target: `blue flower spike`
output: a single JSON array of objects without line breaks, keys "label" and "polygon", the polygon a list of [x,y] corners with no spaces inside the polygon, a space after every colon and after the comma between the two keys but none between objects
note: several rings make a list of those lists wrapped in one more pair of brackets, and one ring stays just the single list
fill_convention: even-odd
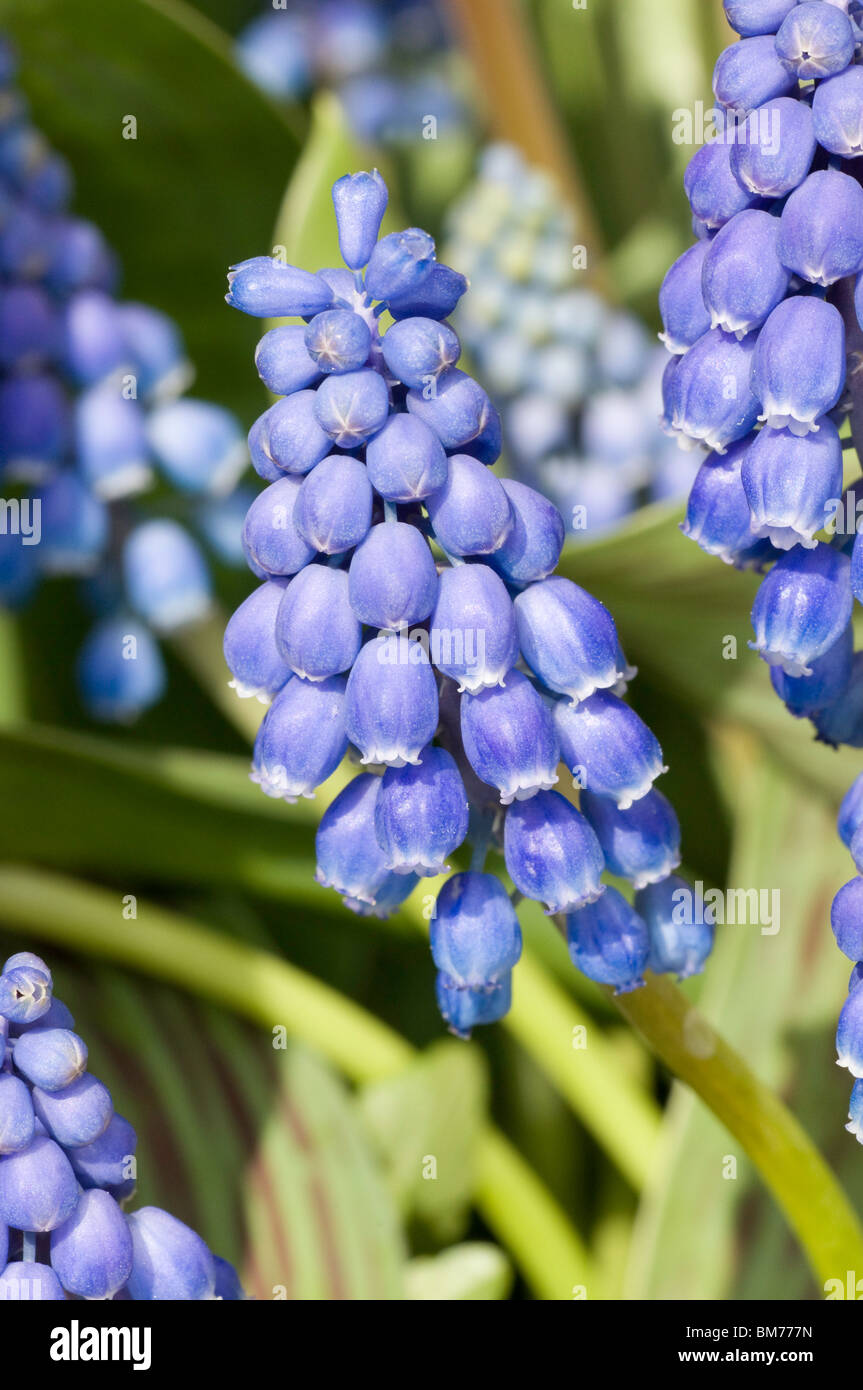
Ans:
[{"label": "blue flower spike", "polygon": [[[863,552],[855,501],[863,488],[855,446],[859,441],[859,346],[863,323],[863,207],[859,161],[863,153],[863,69],[861,65],[861,5],[854,0],[724,0],[725,16],[741,38],[719,55],[714,74],[714,95],[725,111],[719,139],[691,159],[684,181],[699,239],[668,271],[661,295],[665,345],[672,354],[663,387],[665,428],[716,450],[700,465],[690,492],[684,534],[729,564],[764,574],[752,608],[753,649],[769,664],[772,687],[793,717],[810,719],[817,740],[833,747],[863,747],[863,652],[854,652],[854,600],[863,601]],[[830,919],[838,947],[855,963],[837,1034],[838,1063],[863,1079],[863,990],[862,879],[858,876],[837,890]],[[693,895],[673,874],[640,890],[636,904],[652,931],[651,968],[679,968],[689,928],[707,931],[704,913],[681,919],[672,900]],[[863,874],[863,779],[858,778],[842,801],[837,827],[858,871]],[[849,1131],[863,1142],[863,1085],[860,1078],[852,1091]],[[717,333],[748,343],[748,362],[733,372],[733,349]],[[712,372],[725,362],[730,401],[723,405]],[[706,307],[712,328],[695,338]],[[581,804],[595,815],[589,789]],[[610,868],[614,851],[603,841]]]},{"label": "blue flower spike", "polygon": [[[202,508],[227,501],[249,459],[239,422],[224,407],[184,395],[194,374],[175,322],[150,306],[118,298],[119,266],[99,229],[69,212],[74,190],[70,172],[31,123],[26,105],[15,87],[15,67],[7,62],[0,70],[0,462],[8,481],[25,490],[21,502],[41,515],[41,535],[0,537],[0,597],[5,605],[24,606],[43,580],[65,575],[78,582],[92,623],[77,657],[79,695],[87,716],[106,723],[131,723],[160,699],[167,682],[157,637],[206,619],[210,611],[210,562],[195,538]],[[321,310],[332,306],[332,291],[325,282],[302,277],[294,284],[295,299],[306,286],[303,306]],[[164,505],[171,518],[158,516],[159,502],[140,504],[139,495],[157,486],[174,494]],[[260,294],[261,277],[246,269],[237,281],[237,294]],[[304,384],[318,377],[317,365],[306,355]]]},{"label": "blue flower spike", "polygon": [[[71,1014],[52,994],[53,982],[48,964],[30,952],[21,952],[7,960],[0,976],[0,1297],[17,1300],[208,1299],[219,1296],[244,1297],[233,1270],[225,1286],[231,1295],[216,1293],[216,1260],[199,1236],[167,1213],[149,1207],[129,1216],[123,1209],[134,1193],[136,1135],[130,1123],[114,1112],[110,1091],[87,1070],[87,1046],[71,1029]],[[37,974],[42,1000],[47,998],[50,1009],[28,1017],[22,1002],[32,1003]]]},{"label": "blue flower spike", "polygon": [[[229,300],[255,317],[291,306],[308,320],[301,338],[291,325],[269,330],[259,344],[255,362],[265,383],[280,395],[249,432],[253,465],[268,485],[249,509],[243,535],[249,566],[262,581],[229,621],[224,648],[238,694],[272,700],[256,739],[251,776],[266,794],[288,800],[313,796],[346,755],[359,767],[322,814],[316,835],[317,883],[338,893],[349,911],[385,917],[397,911],[421,880],[447,873],[430,922],[438,1005],[451,1031],[460,1038],[503,1017],[510,1006],[522,942],[515,907],[501,877],[485,868],[488,853],[501,855],[517,893],[543,903],[549,913],[577,915],[606,896],[606,853],[586,813],[558,791],[562,751],[584,800],[591,790],[614,814],[633,818],[627,865],[636,884],[669,873],[679,860],[679,829],[670,805],[652,787],[665,768],[655,736],[621,697],[631,676],[611,613],[584,589],[555,573],[565,536],[564,518],[541,490],[492,471],[502,447],[501,419],[482,386],[459,367],[460,339],[446,319],[467,287],[462,275],[437,261],[434,241],[420,228],[378,236],[387,193],[378,173],[345,175],[332,190],[345,268],[306,272],[255,259],[232,273]],[[647,928],[635,912],[615,896],[583,926],[573,960],[587,975],[626,990],[640,982],[648,950]],[[641,379],[650,346],[626,316],[596,323],[596,340],[619,391]],[[614,432],[614,400],[592,428]],[[752,348],[731,335],[732,351],[748,366]],[[562,393],[572,361],[559,363]],[[754,399],[745,427],[752,430],[759,406]],[[313,303],[323,283],[331,300]]]}]

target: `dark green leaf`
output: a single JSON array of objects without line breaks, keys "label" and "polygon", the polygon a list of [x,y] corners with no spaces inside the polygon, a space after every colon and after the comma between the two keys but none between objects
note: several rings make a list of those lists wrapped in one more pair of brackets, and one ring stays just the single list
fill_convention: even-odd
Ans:
[{"label": "dark green leaf", "polygon": [[[167,310],[179,321],[198,372],[197,392],[238,409],[249,420],[260,408],[260,385],[251,366],[252,344],[261,327],[224,306],[225,274],[230,263],[271,251],[271,234],[282,189],[298,153],[298,128],[288,115],[262,95],[234,66],[229,38],[198,11],[175,0],[126,0],[118,5],[101,0],[0,0],[0,26],[13,37],[19,51],[21,83],[30,99],[36,123],[71,164],[79,187],[74,210],[99,224],[125,266],[124,293]],[[130,115],[137,121],[137,139],[123,138],[123,122]]]}]

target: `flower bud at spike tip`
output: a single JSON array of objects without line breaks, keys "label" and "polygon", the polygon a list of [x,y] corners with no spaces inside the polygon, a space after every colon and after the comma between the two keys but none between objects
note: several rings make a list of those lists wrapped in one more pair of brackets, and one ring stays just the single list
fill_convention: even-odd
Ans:
[{"label": "flower bud at spike tip", "polygon": [[51,1002],[51,980],[43,969],[27,964],[5,969],[0,979],[0,1015],[15,1023],[34,1023],[48,1012]]},{"label": "flower bud at spike tip", "polygon": [[338,230],[340,252],[347,266],[354,270],[363,268],[368,262],[377,241],[382,219],[387,206],[388,196],[386,185],[376,169],[369,173],[346,174],[333,185],[332,194]]}]

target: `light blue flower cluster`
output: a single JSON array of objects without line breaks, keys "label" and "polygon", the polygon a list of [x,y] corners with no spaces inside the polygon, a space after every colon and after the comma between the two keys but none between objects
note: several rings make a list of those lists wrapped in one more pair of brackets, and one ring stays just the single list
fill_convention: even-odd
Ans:
[{"label": "light blue flower cluster", "polygon": [[79,679],[83,700],[95,718],[127,721],[160,697],[166,676],[156,636],[201,617],[211,605],[211,574],[200,545],[178,520],[153,514],[127,500],[151,488],[159,476],[180,494],[187,511],[207,497],[198,525],[222,558],[236,562],[220,539],[230,492],[248,460],[239,422],[220,406],[181,396],[192,375],[174,322],[150,307],[116,298],[117,264],[97,227],[70,214],[71,177],[64,161],[48,147],[29,119],[24,101],[14,85],[15,63],[8,46],[0,43],[0,486],[0,604],[14,608],[27,602],[41,578],[62,575],[89,579],[84,598],[99,617],[80,653]]},{"label": "light blue flower cluster", "polygon": [[469,118],[450,71],[449,37],[442,6],[435,0],[314,0],[285,0],[277,9],[271,6],[240,33],[236,45],[237,61],[250,78],[270,95],[283,100],[301,100],[321,86],[337,89],[351,126],[359,138],[377,144],[391,145],[415,140],[431,114],[436,122],[435,138],[464,128]]},{"label": "light blue flower cluster", "polygon": [[[863,536],[857,536],[858,499],[863,500],[859,475],[844,493],[843,449],[863,446],[863,399],[857,379],[863,332],[863,191],[860,180],[863,151],[863,5],[815,0],[725,0],[726,17],[742,38],[719,55],[714,74],[716,140],[697,149],[684,176],[696,240],[667,273],[659,297],[670,358],[664,378],[665,426],[686,444],[711,448],[693,484],[683,530],[706,551],[735,566],[766,571],[752,610],[753,647],[770,666],[772,685],[793,715],[811,719],[817,738],[831,745],[863,746],[863,653],[853,654],[853,598],[863,599]],[[856,999],[857,967],[837,1038],[840,1063],[863,1077],[863,993]],[[855,882],[840,891],[832,911],[841,949],[860,962],[861,897]],[[848,844],[861,791],[852,788],[839,823]],[[854,1090],[852,1129],[860,1138],[863,1098],[859,1081]]]},{"label": "light blue flower cluster", "polygon": [[0,978],[0,1299],[58,1301],[72,1299],[188,1300],[244,1298],[235,1270],[228,1262],[213,1256],[202,1239],[182,1222],[159,1208],[148,1206],[128,1215],[123,1209],[136,1189],[136,1135],[131,1123],[115,1112],[108,1088],[87,1070],[88,1051],[66,1006],[54,996],[51,970],[40,957],[25,951],[6,960]]},{"label": "light blue flower cluster", "polygon": [[695,472],[690,460],[674,447],[657,423],[666,355],[632,313],[612,309],[597,293],[576,283],[585,270],[574,270],[578,227],[548,174],[528,165],[516,148],[493,144],[482,153],[477,180],[454,206],[449,218],[447,256],[470,276],[471,294],[454,321],[503,415],[508,461],[517,477],[539,487],[557,503],[576,538],[590,537],[617,524],[643,501],[685,497]]},{"label": "light blue flower cluster", "polygon": [[[430,925],[440,1007],[453,1032],[462,1035],[505,1014],[522,941],[514,906],[500,879],[484,870],[488,848],[499,849],[518,892],[565,916],[572,959],[591,978],[626,990],[641,982],[645,966],[686,975],[701,968],[712,943],[712,926],[673,871],[680,862],[680,830],[672,806],[652,784],[665,769],[655,736],[622,698],[629,669],[610,613],[583,588],[554,573],[565,535],[561,515],[539,491],[491,472],[502,446],[499,416],[481,386],[458,367],[460,342],[447,320],[467,287],[463,275],[436,260],[433,240],[416,227],[378,238],[388,191],[378,172],[344,175],[332,190],[345,267],[312,272],[263,256],[231,269],[227,301],[249,315],[303,320],[271,328],[259,342],[255,361],[264,384],[279,397],[250,430],[252,462],[267,486],[249,510],[243,533],[250,567],[262,582],[230,619],[224,649],[238,695],[271,701],[256,740],[251,776],[268,795],[291,801],[312,795],[351,751],[362,767],[324,813],[317,835],[317,881],[338,891],[351,910],[385,916],[397,909],[422,877],[444,874],[465,840],[474,846],[469,868],[444,882]],[[555,788],[562,760],[581,789],[580,810]],[[637,889],[635,909],[601,878],[606,869]]]}]

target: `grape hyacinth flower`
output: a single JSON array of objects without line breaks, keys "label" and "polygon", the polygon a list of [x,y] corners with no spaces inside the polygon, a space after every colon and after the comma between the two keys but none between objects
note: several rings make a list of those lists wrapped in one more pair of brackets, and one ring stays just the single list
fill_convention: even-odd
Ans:
[{"label": "grape hyacinth flower", "polygon": [[[456,137],[469,125],[469,114],[452,67],[452,43],[444,7],[436,0],[330,0],[278,0],[243,28],[234,45],[237,62],[250,79],[271,97],[294,103],[325,87],[337,91],[351,127],[360,141],[398,149],[421,131],[430,111],[436,113],[437,138]],[[346,263],[353,268],[349,244],[341,247]]]},{"label": "grape hyacinth flower", "polygon": [[[692,485],[684,531],[705,550],[738,567],[767,571],[753,605],[754,650],[770,665],[771,683],[793,717],[811,719],[816,738],[831,745],[863,746],[863,653],[853,654],[853,600],[863,601],[863,548],[856,525],[863,399],[857,378],[863,335],[863,206],[859,162],[863,149],[863,77],[859,5],[815,0],[724,0],[726,18],[741,38],[719,57],[713,79],[720,139],[692,156],[685,184],[699,237],[668,272],[661,296],[666,345],[676,356],[665,385],[666,425],[689,443],[713,447]],[[863,1003],[857,967],[836,1035],[840,1064],[863,1076]],[[859,964],[862,954],[859,877],[838,890],[831,921],[840,948]],[[863,835],[858,838],[863,787],[859,778],[839,812],[839,833],[863,871]],[[856,1083],[848,1129],[863,1141],[863,1094]],[[731,401],[715,391],[714,365],[727,360]],[[741,335],[737,374],[724,335]],[[649,919],[653,910],[645,897],[639,908]]]},{"label": "grape hyacinth flower", "polygon": [[[529,166],[513,147],[493,144],[482,153],[476,182],[456,204],[449,215],[447,256],[471,277],[471,293],[456,310],[453,320],[503,417],[508,457],[519,482],[539,489],[556,503],[576,539],[613,527],[643,501],[682,496],[695,470],[680,465],[656,421],[661,399],[660,378],[665,356],[633,315],[612,309],[594,291],[581,287],[573,263],[574,225],[548,174]],[[681,354],[711,327],[710,311],[689,290],[699,284],[707,243],[698,243],[662,289],[666,343]],[[399,344],[392,356],[396,376],[406,361]],[[776,278],[786,281],[789,274],[777,262]]]},{"label": "grape hyacinth flower", "polygon": [[[228,621],[224,652],[236,693],[270,702],[256,739],[251,775],[266,794],[290,801],[310,796],[335,773],[345,754],[363,769],[340,788],[320,820],[316,841],[318,884],[336,890],[351,911],[385,917],[399,908],[421,880],[454,873],[436,884],[430,934],[438,1003],[449,1028],[460,1037],[508,1012],[521,944],[519,922],[504,877],[485,865],[496,854],[517,892],[567,916],[572,958],[591,978],[623,990],[639,983],[652,945],[648,923],[602,876],[609,870],[638,888],[664,881],[680,861],[678,819],[653,782],[666,771],[658,741],[622,697],[631,676],[611,613],[587,591],[555,572],[564,537],[562,517],[540,491],[492,472],[502,442],[498,415],[481,385],[458,367],[460,341],[447,319],[458,274],[437,262],[433,240],[418,228],[377,238],[388,197],[377,172],[345,175],[332,188],[340,244],[349,268],[309,271],[253,258],[232,269],[227,302],[256,317],[284,314],[289,295],[314,371],[303,370],[293,323],[269,329],[255,355],[260,376],[286,390],[251,429],[250,446],[267,487],[250,507],[243,530],[250,567],[261,583]],[[581,796],[580,808],[559,778],[562,761]],[[430,283],[442,273],[447,290],[442,300]]]},{"label": "grape hyacinth flower", "polygon": [[[124,1210],[136,1187],[135,1132],[129,1122],[115,1112],[109,1090],[88,1071],[87,1047],[74,1031],[74,1020],[54,993],[51,970],[41,958],[26,951],[6,960],[0,976],[0,1297],[17,1301],[81,1299],[188,1300],[244,1297],[232,1267],[217,1259],[195,1232],[167,1212],[149,1206],[129,1215]],[[219,1276],[223,1265],[231,1277]]]},{"label": "grape hyacinth flower", "polygon": [[[210,564],[193,532],[207,533],[201,508],[225,501],[249,457],[237,420],[219,405],[183,396],[193,374],[177,327],[166,315],[148,306],[117,298],[118,264],[97,228],[70,215],[71,179],[64,165],[31,126],[24,103],[14,101],[14,59],[2,42],[0,97],[10,115],[3,131],[10,153],[0,164],[5,257],[0,294],[0,464],[7,496],[16,495],[22,524],[2,537],[0,605],[19,608],[31,598],[41,577],[69,576],[81,582],[82,597],[94,620],[77,659],[80,699],[92,718],[129,723],[162,696],[167,676],[156,638],[203,620],[210,609]],[[143,494],[159,480],[181,496],[176,518],[161,518]],[[10,256],[17,237],[30,246],[39,228],[45,244],[43,257]],[[39,201],[42,177],[53,179],[59,169],[64,174],[48,207]]]}]

